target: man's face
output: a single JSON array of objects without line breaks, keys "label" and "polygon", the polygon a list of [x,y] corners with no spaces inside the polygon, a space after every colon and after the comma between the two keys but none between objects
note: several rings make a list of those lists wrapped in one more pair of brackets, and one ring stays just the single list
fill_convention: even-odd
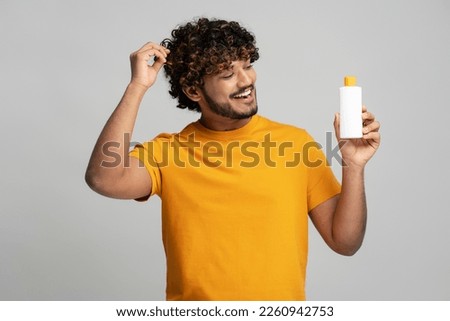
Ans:
[{"label": "man's face", "polygon": [[232,119],[243,119],[248,118],[257,113],[257,104],[255,84],[256,78],[256,72],[248,59],[247,61],[237,61],[233,62],[230,68],[216,75],[208,76],[204,77],[204,85],[201,91],[203,100],[200,104],[203,114],[210,112],[217,115]]}]

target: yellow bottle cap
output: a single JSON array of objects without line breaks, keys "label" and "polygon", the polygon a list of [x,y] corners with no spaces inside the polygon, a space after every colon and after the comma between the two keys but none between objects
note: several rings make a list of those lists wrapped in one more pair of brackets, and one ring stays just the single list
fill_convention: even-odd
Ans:
[{"label": "yellow bottle cap", "polygon": [[345,76],[344,79],[344,85],[347,86],[355,86],[356,84],[356,77],[352,76]]}]

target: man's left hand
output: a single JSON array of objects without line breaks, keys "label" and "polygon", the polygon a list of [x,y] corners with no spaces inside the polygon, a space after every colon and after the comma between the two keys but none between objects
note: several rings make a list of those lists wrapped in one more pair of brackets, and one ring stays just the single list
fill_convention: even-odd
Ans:
[{"label": "man's left hand", "polygon": [[364,167],[365,165],[376,152],[380,144],[380,135],[379,131],[380,127],[380,123],[376,120],[374,115],[367,110],[366,106],[362,106],[363,137],[359,139],[340,139],[340,117],[339,113],[336,113],[334,123],[336,137],[339,144],[342,157],[344,162],[343,166],[355,166]]}]

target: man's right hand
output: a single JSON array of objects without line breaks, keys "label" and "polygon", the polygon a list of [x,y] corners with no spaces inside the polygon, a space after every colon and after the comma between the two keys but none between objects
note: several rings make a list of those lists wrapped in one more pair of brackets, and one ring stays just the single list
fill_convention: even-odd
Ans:
[{"label": "man's right hand", "polygon": [[[166,62],[166,58],[170,51],[166,48],[160,45],[155,43],[149,42],[142,47],[138,50],[130,55],[131,69],[132,74],[131,79],[131,83],[143,86],[147,89],[153,85],[156,80],[157,75],[160,70],[165,63]],[[154,62],[150,62],[154,57]]]}]

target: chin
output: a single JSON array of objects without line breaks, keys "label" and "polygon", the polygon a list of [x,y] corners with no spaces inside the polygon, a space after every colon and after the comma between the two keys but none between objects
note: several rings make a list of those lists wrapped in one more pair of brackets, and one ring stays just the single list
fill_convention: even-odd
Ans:
[{"label": "chin", "polygon": [[258,110],[258,106],[256,105],[250,109],[246,111],[241,112],[235,111],[229,112],[229,114],[227,116],[228,118],[233,119],[246,119],[251,117],[256,114],[257,114]]}]

